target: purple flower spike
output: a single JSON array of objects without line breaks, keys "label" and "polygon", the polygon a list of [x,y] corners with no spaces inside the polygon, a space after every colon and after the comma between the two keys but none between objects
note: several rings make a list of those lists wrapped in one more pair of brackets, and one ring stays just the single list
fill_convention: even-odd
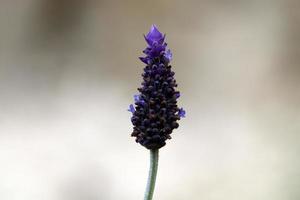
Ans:
[{"label": "purple flower spike", "polygon": [[166,36],[162,34],[154,24],[152,26],[148,34],[144,36],[148,45],[144,51],[145,57],[140,57],[141,61],[146,64],[143,74],[143,81],[140,88],[137,89],[141,93],[135,96],[134,94],[135,108],[131,104],[129,110],[133,115],[131,119],[133,126],[133,131],[131,135],[136,138],[136,142],[149,149],[158,149],[162,147],[166,144],[166,140],[171,139],[171,135],[172,131],[180,126],[177,121],[181,118],[185,117],[185,111],[177,106],[177,101],[180,96],[180,92],[176,90],[177,85],[172,68],[169,64],[172,59],[172,53],[167,47],[167,43],[164,41]]},{"label": "purple flower spike", "polygon": [[132,112],[130,113],[134,114],[135,110],[134,106],[132,105],[134,104],[130,104],[129,107],[130,108],[126,111]]}]

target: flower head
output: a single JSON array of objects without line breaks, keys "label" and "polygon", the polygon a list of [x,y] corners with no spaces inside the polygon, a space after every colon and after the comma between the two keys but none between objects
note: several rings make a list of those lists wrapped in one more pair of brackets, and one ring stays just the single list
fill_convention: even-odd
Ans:
[{"label": "flower head", "polygon": [[145,63],[146,65],[144,69],[142,86],[138,90],[141,94],[134,95],[135,109],[132,104],[128,110],[133,113],[131,120],[134,127],[133,128],[132,136],[136,137],[136,141],[148,149],[157,149],[163,147],[166,143],[166,139],[171,139],[170,135],[174,129],[178,128],[179,124],[176,121],[185,116],[185,111],[181,108],[179,109],[177,105],[177,100],[180,96],[179,91],[176,91],[177,84],[174,77],[175,73],[171,70],[171,66],[169,64],[172,58],[172,54],[170,50],[166,49],[167,45],[165,42],[165,36],[159,31],[155,25],[152,25],[148,34],[144,36],[148,46],[143,52],[146,57],[140,57],[141,61]]}]

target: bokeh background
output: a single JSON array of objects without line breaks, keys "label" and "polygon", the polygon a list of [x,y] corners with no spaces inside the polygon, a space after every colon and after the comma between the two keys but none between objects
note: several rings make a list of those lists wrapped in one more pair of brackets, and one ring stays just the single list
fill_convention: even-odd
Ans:
[{"label": "bokeh background", "polygon": [[148,32],[151,24],[155,24],[165,33],[174,57],[172,63],[182,96],[178,104],[187,110],[187,117],[180,121],[180,128],[173,133],[173,139],[160,151],[160,163],[154,199],[167,200],[300,200],[300,163],[299,159],[300,145],[300,25],[300,2],[291,0],[186,0],[157,0],[149,1],[127,0],[0,0],[0,200],[91,200],[142,199],[147,177],[149,152],[135,142],[130,136],[132,129],[130,114],[126,110],[140,84],[143,65],[138,59],[146,45],[142,35]]}]

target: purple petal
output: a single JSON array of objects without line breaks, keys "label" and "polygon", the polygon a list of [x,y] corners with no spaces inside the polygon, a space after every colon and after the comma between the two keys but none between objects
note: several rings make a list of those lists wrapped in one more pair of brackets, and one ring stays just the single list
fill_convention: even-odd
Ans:
[{"label": "purple petal", "polygon": [[184,118],[186,113],[186,111],[182,108],[180,108],[178,112],[179,117]]},{"label": "purple petal", "polygon": [[148,64],[148,58],[146,57],[139,57],[140,60],[146,64]]},{"label": "purple petal", "polygon": [[132,103],[131,105],[130,103],[128,111],[132,113],[132,115],[135,111],[135,109]]},{"label": "purple petal", "polygon": [[146,105],[146,102],[143,100],[140,101],[140,102],[143,106]]},{"label": "purple petal", "polygon": [[[146,41],[148,44],[149,45],[151,46],[153,43],[153,41],[146,36],[144,34],[144,37]],[[148,34],[149,34],[149,33],[148,32]]]},{"label": "purple petal", "polygon": [[172,59],[172,53],[169,48],[164,54],[164,56],[168,61],[169,63]]},{"label": "purple petal", "polygon": [[140,100],[140,96],[138,95],[134,95],[134,101],[137,102]]},{"label": "purple petal", "polygon": [[161,44],[163,43],[165,37],[158,29],[155,25],[152,25],[150,29],[150,30],[146,36],[144,36],[147,43],[151,46],[156,43]]}]

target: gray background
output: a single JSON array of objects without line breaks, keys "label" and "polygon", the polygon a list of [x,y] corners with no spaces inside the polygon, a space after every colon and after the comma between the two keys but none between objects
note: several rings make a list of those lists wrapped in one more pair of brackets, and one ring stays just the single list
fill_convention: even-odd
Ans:
[{"label": "gray background", "polygon": [[140,83],[143,65],[138,59],[146,45],[143,36],[154,22],[166,36],[174,57],[172,63],[182,96],[178,104],[187,110],[187,118],[180,121],[180,127],[173,134],[173,138],[161,151],[157,185],[154,199],[173,200],[300,200],[300,163],[299,159],[300,143],[299,133],[300,129],[300,26],[300,2],[289,0],[227,0],[223,1],[211,0],[159,0],[148,1],[86,0],[0,0],[0,200],[91,200],[142,199],[148,170],[148,151],[135,143],[131,135],[130,113],[126,111]]}]

